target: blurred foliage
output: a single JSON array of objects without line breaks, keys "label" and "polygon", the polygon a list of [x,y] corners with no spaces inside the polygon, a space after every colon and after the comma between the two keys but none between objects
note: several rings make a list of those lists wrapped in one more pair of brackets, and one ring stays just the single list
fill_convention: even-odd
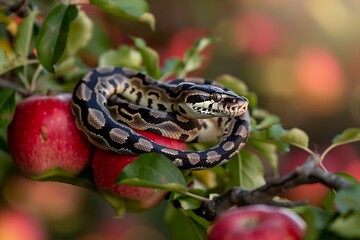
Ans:
[{"label": "blurred foliage", "polygon": [[[139,229],[150,222],[154,225],[159,224],[153,236],[171,235],[166,230],[171,226],[174,239],[193,239],[203,239],[210,223],[198,217],[192,212],[204,198],[215,196],[234,186],[253,189],[264,184],[266,180],[280,175],[279,166],[282,154],[289,152],[291,145],[306,151],[310,156],[318,153],[312,149],[310,139],[325,146],[332,136],[342,131],[322,153],[320,165],[324,167],[327,154],[338,146],[360,140],[360,129],[351,127],[360,123],[358,106],[359,74],[357,64],[360,59],[360,51],[356,44],[360,35],[357,18],[360,7],[358,1],[332,1],[325,6],[320,0],[294,1],[269,1],[265,3],[250,1],[175,1],[161,2],[100,0],[82,1],[30,1],[32,8],[25,6],[25,16],[8,8],[21,2],[15,1],[0,1],[0,154],[2,171],[1,178],[4,205],[21,208],[8,185],[20,177],[11,162],[6,141],[6,128],[10,121],[16,104],[29,95],[51,92],[71,92],[75,84],[93,66],[127,66],[141,71],[162,81],[175,77],[198,76],[210,76],[240,95],[246,96],[250,101],[252,132],[246,148],[227,164],[208,170],[184,174],[157,155],[143,156],[124,170],[117,180],[122,183],[171,190],[167,205],[149,212],[148,222],[144,223],[144,217],[130,215],[116,223],[118,228],[124,231],[134,221]],[[337,194],[330,192],[325,200],[326,209],[313,206],[296,209],[308,223],[307,239],[320,239],[328,234],[345,238],[360,238],[358,201],[359,186],[342,191]],[[71,237],[78,239],[90,239],[93,225],[98,225],[99,219],[104,221],[96,230],[105,238],[109,215],[107,206],[93,196],[82,192],[88,198],[68,197],[72,203],[76,209],[60,221],[47,218],[35,211],[51,230],[54,238]],[[210,145],[194,143],[188,147],[197,150],[206,148]],[[311,138],[300,128],[284,129],[283,124],[307,129]],[[21,181],[13,189],[19,191],[28,186]],[[139,174],[150,166],[155,175]],[[76,218],[78,225],[71,227],[68,220]],[[167,225],[158,217],[159,211],[165,216]],[[42,192],[42,197],[50,201],[56,201]],[[159,185],[166,178],[166,185]],[[356,162],[360,172],[359,158]]]}]

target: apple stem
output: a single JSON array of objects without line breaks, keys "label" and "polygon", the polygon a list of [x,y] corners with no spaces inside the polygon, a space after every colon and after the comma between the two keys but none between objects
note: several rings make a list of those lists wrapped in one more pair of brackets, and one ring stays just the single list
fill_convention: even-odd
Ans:
[{"label": "apple stem", "polygon": [[185,192],[184,195],[188,196],[201,201],[204,202],[204,201],[208,201],[210,199],[194,194],[189,192]]},{"label": "apple stem", "polygon": [[31,82],[30,92],[31,90],[32,92],[35,91],[37,82],[40,74],[42,72],[43,68],[41,64],[39,64],[34,74],[33,75]]}]

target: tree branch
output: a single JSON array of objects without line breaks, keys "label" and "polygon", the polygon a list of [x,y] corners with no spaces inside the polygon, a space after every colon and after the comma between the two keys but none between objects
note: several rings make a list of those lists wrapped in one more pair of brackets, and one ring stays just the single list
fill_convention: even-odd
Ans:
[{"label": "tree branch", "polygon": [[237,187],[232,188],[211,200],[205,201],[202,204],[200,208],[195,211],[195,213],[210,221],[214,220],[218,215],[230,209],[231,208],[255,204],[266,204],[285,207],[292,207],[306,204],[306,201],[299,202],[281,201],[275,201],[274,197],[280,195],[297,186],[305,184],[320,183],[332,189],[337,190],[344,188],[350,187],[353,185],[346,180],[334,174],[328,173],[321,169],[317,165],[317,156],[311,156],[305,164],[299,167],[293,172],[286,176],[271,180],[263,186],[253,190],[247,190]]}]

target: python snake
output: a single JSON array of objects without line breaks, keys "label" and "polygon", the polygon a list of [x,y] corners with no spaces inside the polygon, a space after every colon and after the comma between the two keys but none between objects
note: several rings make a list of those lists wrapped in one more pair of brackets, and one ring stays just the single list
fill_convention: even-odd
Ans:
[{"label": "python snake", "polygon": [[[77,127],[84,132],[91,142],[102,149],[109,150],[122,154],[140,154],[148,152],[160,153],[170,159],[180,169],[194,170],[210,168],[225,163],[243,147],[248,139],[250,124],[247,99],[219,86],[208,80],[196,78],[177,79],[169,83],[161,82],[139,72],[128,68],[112,67],[99,67],[89,72],[75,87],[72,99],[72,108]],[[135,132],[132,128],[147,131],[188,142],[208,138],[203,136],[214,136],[220,131],[221,140],[217,145],[205,150],[195,151],[175,150],[161,145]]]}]

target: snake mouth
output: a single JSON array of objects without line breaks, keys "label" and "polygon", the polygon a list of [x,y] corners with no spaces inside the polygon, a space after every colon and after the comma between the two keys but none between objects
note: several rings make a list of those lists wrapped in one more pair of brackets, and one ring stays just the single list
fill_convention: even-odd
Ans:
[{"label": "snake mouth", "polygon": [[247,111],[248,105],[248,100],[244,97],[239,97],[241,96],[237,97],[232,99],[230,99],[222,106],[223,110],[225,110],[230,117],[237,117],[241,115]]},{"label": "snake mouth", "polygon": [[221,104],[213,103],[205,107],[206,106],[201,106],[193,107],[193,110],[199,113],[199,115],[201,114],[203,118],[212,117],[238,117],[240,116],[247,111],[248,106],[248,102],[247,101],[245,102],[241,100],[242,101],[239,101]]},{"label": "snake mouth", "polygon": [[243,102],[235,104],[233,106],[229,106],[229,105],[225,108],[227,108],[227,112],[230,116],[231,117],[237,117],[241,115],[246,112],[248,107],[248,103],[246,102]]}]

